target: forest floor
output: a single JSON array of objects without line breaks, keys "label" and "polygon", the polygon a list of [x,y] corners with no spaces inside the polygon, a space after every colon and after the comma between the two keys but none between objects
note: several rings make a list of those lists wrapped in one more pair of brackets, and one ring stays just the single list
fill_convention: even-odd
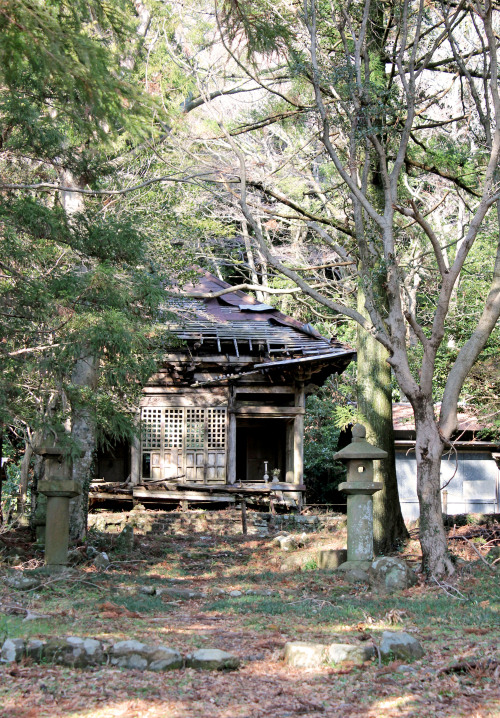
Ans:
[{"label": "forest floor", "polygon": [[[1,578],[21,569],[27,576],[42,560],[31,548],[25,532],[3,534],[3,545],[18,546],[24,553],[24,564],[12,568],[0,563],[0,637],[46,638],[56,636],[85,636],[107,640],[136,639],[145,643],[166,645],[185,654],[200,648],[219,648],[239,656],[243,663],[238,671],[218,672],[183,669],[162,673],[106,667],[81,669],[22,661],[16,664],[0,664],[0,717],[5,718],[228,718],[337,717],[498,717],[500,713],[500,563],[496,571],[480,560],[467,542],[452,540],[453,552],[462,559],[454,576],[440,585],[420,580],[417,586],[390,596],[377,595],[364,585],[348,585],[337,574],[316,569],[312,560],[305,570],[281,571],[281,563],[287,555],[267,538],[197,534],[188,536],[136,535],[133,555],[119,555],[113,535],[92,533],[88,540],[109,553],[113,563],[103,572],[87,561],[64,576],[46,577],[41,588],[24,592],[8,588]],[[360,666],[344,664],[309,670],[287,667],[281,658],[286,641],[359,643],[362,638],[377,641],[384,630],[411,632],[423,645],[426,657],[405,666],[396,661],[384,665],[375,660]],[[171,596],[142,594],[143,587],[187,587],[205,596],[189,600],[173,600]],[[339,547],[345,540],[345,536],[310,534],[305,551],[324,546]],[[414,534],[401,555],[416,567],[419,560],[419,545]],[[241,591],[241,595],[230,596],[222,591]]]}]

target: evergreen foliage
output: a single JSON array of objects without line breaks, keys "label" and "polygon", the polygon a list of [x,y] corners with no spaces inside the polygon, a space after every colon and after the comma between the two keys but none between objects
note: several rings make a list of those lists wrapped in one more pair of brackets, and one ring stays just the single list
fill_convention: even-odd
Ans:
[{"label": "evergreen foliage", "polygon": [[[64,210],[68,197],[61,193],[36,188],[39,183],[71,184],[80,188],[96,188],[111,175],[113,153],[144,135],[144,122],[153,104],[132,82],[126,59],[139,44],[134,33],[134,7],[129,1],[5,0],[0,13],[0,162],[2,193],[0,197],[1,256],[0,265],[0,369],[2,376],[0,395],[0,422],[30,439],[37,430],[51,426],[60,434],[72,410],[86,405],[100,428],[100,439],[130,437],[133,432],[131,414],[141,386],[153,370],[163,342],[158,337],[159,304],[163,296],[164,279],[150,261],[147,238],[132,210],[109,207],[107,199],[88,198],[78,203],[78,210],[70,215]],[[72,372],[77,360],[87,355],[95,356],[101,367],[97,386],[93,390],[73,385]]]}]

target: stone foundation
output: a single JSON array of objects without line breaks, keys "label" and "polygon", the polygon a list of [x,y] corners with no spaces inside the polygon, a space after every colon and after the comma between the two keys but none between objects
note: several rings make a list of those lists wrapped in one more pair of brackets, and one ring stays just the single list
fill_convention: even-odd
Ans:
[{"label": "stone foundation", "polygon": [[[238,510],[213,511],[197,510],[184,512],[147,510],[137,507],[131,511],[123,512],[100,511],[88,516],[88,528],[103,532],[120,533],[126,525],[133,526],[137,534],[145,534],[153,532],[181,536],[191,535],[193,532],[224,535],[242,535],[241,514]],[[279,515],[261,512],[247,511],[248,535],[264,537],[279,531],[302,532],[334,531],[346,521],[345,516],[341,514],[333,514],[321,516],[307,516],[295,514],[287,514]]]}]

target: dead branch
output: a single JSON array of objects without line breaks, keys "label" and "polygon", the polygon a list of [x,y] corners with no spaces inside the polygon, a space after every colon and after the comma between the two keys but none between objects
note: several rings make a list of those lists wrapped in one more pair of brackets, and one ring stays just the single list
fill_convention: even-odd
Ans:
[{"label": "dead branch", "polygon": [[493,565],[488,563],[479,551],[469,539],[464,536],[453,536],[448,538],[451,540],[457,540],[461,539],[465,541],[474,551],[485,565],[492,571],[496,571],[496,569]]}]

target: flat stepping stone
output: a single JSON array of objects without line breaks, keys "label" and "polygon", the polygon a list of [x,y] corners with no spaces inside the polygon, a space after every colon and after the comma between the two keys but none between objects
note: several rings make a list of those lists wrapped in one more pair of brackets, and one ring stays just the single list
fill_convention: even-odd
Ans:
[{"label": "flat stepping stone", "polygon": [[240,664],[240,659],[222,650],[216,649],[201,649],[187,656],[186,661],[186,667],[209,670],[234,670],[238,668]]},{"label": "flat stepping stone", "polygon": [[316,668],[335,663],[353,662],[357,664],[361,664],[370,659],[375,655],[375,647],[368,645],[363,645],[341,644],[337,643],[327,644],[300,642],[290,642],[285,645],[284,660],[287,665],[300,668]]}]

